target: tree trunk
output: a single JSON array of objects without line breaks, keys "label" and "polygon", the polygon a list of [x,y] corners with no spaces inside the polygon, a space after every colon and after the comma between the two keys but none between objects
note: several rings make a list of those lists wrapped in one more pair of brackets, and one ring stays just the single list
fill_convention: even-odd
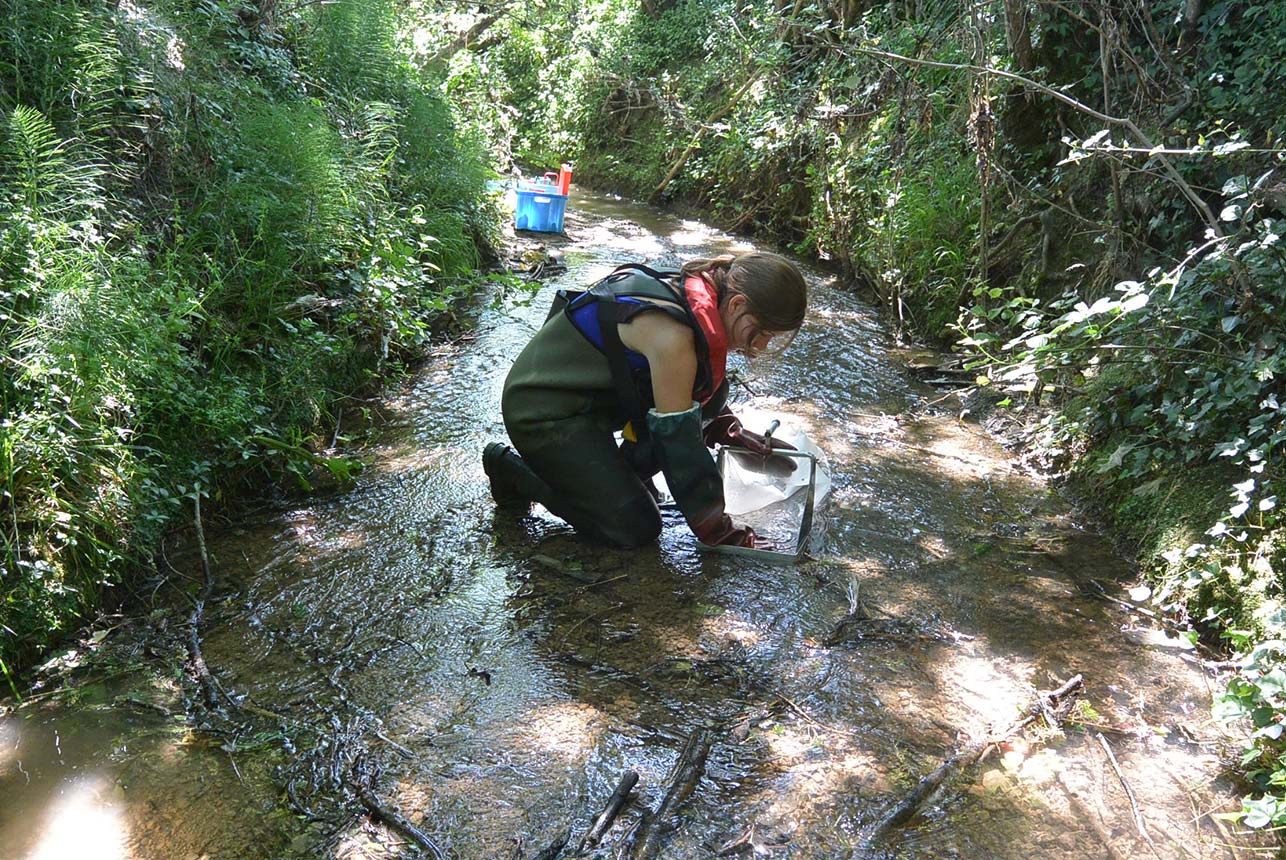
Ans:
[{"label": "tree trunk", "polygon": [[1028,73],[1036,69],[1028,19],[1028,12],[1025,0],[1004,0],[1007,41],[1017,67],[1022,73]]},{"label": "tree trunk", "polygon": [[1199,23],[1203,12],[1204,3],[1203,0],[1186,0],[1184,7],[1183,24],[1183,32],[1185,37],[1190,40],[1196,37]]},{"label": "tree trunk", "polygon": [[641,0],[641,6],[646,15],[651,18],[658,18],[665,12],[675,7],[677,0]]}]

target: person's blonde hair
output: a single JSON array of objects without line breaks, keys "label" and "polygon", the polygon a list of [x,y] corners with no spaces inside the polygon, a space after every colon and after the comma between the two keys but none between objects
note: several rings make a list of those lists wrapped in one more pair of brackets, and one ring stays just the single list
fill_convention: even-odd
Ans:
[{"label": "person's blonde hair", "polygon": [[732,295],[743,295],[747,299],[749,312],[754,316],[763,330],[776,333],[793,333],[802,325],[807,309],[807,284],[801,272],[793,262],[775,253],[755,251],[741,254],[725,254],[717,257],[692,259],[681,266],[684,276],[697,274],[706,277],[716,288],[721,308]]}]

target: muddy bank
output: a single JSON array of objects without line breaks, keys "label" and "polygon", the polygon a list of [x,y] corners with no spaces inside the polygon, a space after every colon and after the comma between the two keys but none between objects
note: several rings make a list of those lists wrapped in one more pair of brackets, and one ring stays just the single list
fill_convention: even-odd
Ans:
[{"label": "muddy bank", "polygon": [[[1236,838],[1208,813],[1236,806],[1219,764],[1219,737],[1208,716],[1210,670],[1184,645],[1107,599],[1131,572],[1039,478],[1019,469],[985,432],[935,403],[942,393],[917,381],[869,307],[810,272],[815,297],[807,324],[783,360],[746,370],[753,392],[738,404],[786,412],[826,450],[833,487],[807,565],[783,567],[697,553],[688,530],[672,515],[657,546],[627,554],[586,545],[540,510],[519,519],[494,511],[479,461],[482,444],[503,437],[498,402],[505,369],[542,320],[553,289],[586,284],[622,263],[715,254],[737,245],[709,228],[607,198],[579,195],[558,248],[565,264],[531,302],[504,301],[482,313],[476,335],[439,348],[418,377],[383,403],[385,416],[360,453],[369,466],[352,488],[206,534],[219,584],[203,615],[203,655],[228,700],[215,713],[196,706],[184,658],[184,608],[124,620],[99,643],[117,662],[93,661],[64,691],[10,712],[0,724],[0,856],[77,857],[370,857],[421,852],[469,859],[535,856],[572,830],[571,851],[628,770],[639,784],[598,851],[682,858],[725,856],[966,858],[1225,857]],[[1035,723],[944,783],[906,823],[869,842],[873,827],[927,775],[1077,673],[1085,693],[1057,727]],[[416,827],[426,842],[374,820],[371,799]],[[193,547],[173,559],[183,575],[200,578]],[[691,769],[671,774],[686,748]],[[647,811],[664,820],[642,832]]]}]

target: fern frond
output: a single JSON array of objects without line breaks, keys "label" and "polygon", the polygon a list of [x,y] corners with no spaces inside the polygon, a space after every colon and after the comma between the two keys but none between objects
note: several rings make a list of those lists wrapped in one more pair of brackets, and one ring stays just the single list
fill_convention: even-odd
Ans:
[{"label": "fern frond", "polygon": [[25,105],[17,105],[3,120],[4,137],[0,150],[0,176],[8,177],[12,189],[10,202],[34,214],[46,217],[57,217],[78,208],[96,208],[101,192],[98,182],[101,172],[97,165],[75,157],[71,152],[73,141],[59,137],[51,121],[40,111]]}]

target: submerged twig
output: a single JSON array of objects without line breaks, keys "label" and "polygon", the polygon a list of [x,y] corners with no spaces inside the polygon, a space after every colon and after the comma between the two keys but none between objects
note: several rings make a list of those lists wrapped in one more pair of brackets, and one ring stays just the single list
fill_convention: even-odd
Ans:
[{"label": "submerged twig", "polygon": [[354,787],[361,802],[369,813],[405,836],[437,860],[446,860],[446,856],[433,840],[398,812],[381,801],[367,785],[355,785]]},{"label": "submerged twig", "polygon": [[991,746],[1013,735],[1040,717],[1053,715],[1055,709],[1065,710],[1071,706],[1072,694],[1083,688],[1083,676],[1076,675],[1056,690],[1040,694],[1023,711],[1020,717],[1002,732],[968,743],[921,780],[906,798],[890,807],[869,833],[864,842],[867,853],[891,831],[909,821],[926,801],[956,772],[975,764]]},{"label": "submerged twig", "polygon": [[864,736],[860,732],[833,727],[816,719],[803,707],[779,692],[774,692],[774,696],[798,715],[811,724],[828,732],[855,737]]},{"label": "submerged twig", "polygon": [[188,637],[189,665],[197,681],[206,705],[213,709],[219,706],[221,692],[207,665],[201,648],[200,629],[205,603],[212,592],[214,580],[205,541],[201,513],[201,493],[199,484],[194,494],[194,516],[195,530],[202,567],[203,577],[203,585],[188,619]]},{"label": "submerged twig", "polygon": [[1154,853],[1157,853],[1157,847],[1148,832],[1135,795],[1131,786],[1124,775],[1110,746],[1102,732],[1096,734],[1096,738],[1105,753],[1111,767],[1116,775],[1126,794],[1131,807],[1134,820],[1139,834],[1148,844]]},{"label": "submerged twig", "polygon": [[577,849],[578,853],[596,847],[610,828],[625,805],[639,778],[637,772],[628,769],[622,775],[615,789],[604,808],[596,818],[590,828],[582,838]]},{"label": "submerged twig", "polygon": [[415,756],[408,748],[394,741],[381,732],[377,731],[373,733],[375,737],[391,747],[402,757],[409,760]]},{"label": "submerged twig", "polygon": [[649,822],[645,822],[635,834],[633,849],[628,856],[633,860],[653,860],[658,857],[664,845],[677,826],[674,820],[679,809],[693,793],[704,773],[706,760],[712,746],[711,735],[706,729],[697,729],[687,740],[671,772],[669,784],[661,802]]}]

